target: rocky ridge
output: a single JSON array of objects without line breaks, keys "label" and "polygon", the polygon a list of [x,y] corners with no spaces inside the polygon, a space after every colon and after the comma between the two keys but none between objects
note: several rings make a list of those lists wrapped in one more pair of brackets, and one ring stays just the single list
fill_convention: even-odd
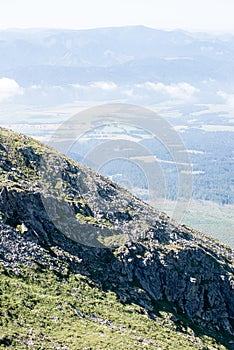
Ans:
[{"label": "rocky ridge", "polygon": [[104,290],[113,290],[122,302],[134,302],[143,307],[151,318],[155,317],[156,312],[162,303],[167,303],[177,317],[184,317],[190,322],[207,331],[229,337],[234,335],[234,255],[231,249],[209,237],[172,221],[165,213],[160,213],[119,187],[90,169],[69,159],[46,146],[28,137],[0,128],[0,261],[3,266],[16,272],[21,263],[28,266],[48,266],[56,270],[78,273],[88,276]]}]

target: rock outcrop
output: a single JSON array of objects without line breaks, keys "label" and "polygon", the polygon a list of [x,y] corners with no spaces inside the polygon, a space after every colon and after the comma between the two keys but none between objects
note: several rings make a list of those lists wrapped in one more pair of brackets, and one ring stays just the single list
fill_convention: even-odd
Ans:
[{"label": "rock outcrop", "polygon": [[225,334],[234,335],[234,255],[231,249],[201,233],[172,221],[165,213],[161,213],[90,169],[69,159],[53,150],[29,138],[0,128],[0,262],[6,267],[16,271],[19,264],[31,265],[36,264],[45,265],[58,270],[74,271],[89,276],[104,289],[114,291],[123,302],[136,302],[147,310],[150,317],[154,317],[158,303],[163,302],[170,306],[176,315],[181,315],[197,326]]}]

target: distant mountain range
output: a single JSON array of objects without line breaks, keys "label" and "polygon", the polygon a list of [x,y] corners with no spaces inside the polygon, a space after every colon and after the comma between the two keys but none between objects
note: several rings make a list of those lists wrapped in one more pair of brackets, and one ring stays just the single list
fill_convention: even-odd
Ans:
[{"label": "distant mountain range", "polygon": [[10,77],[17,80],[19,84],[25,87],[34,84],[57,85],[80,83],[84,84],[97,80],[112,80],[117,84],[130,83],[136,83],[148,81],[160,81],[166,83],[185,81],[191,83],[199,83],[203,80],[212,79],[232,84],[234,45],[234,37],[214,37],[206,35],[193,34],[181,31],[163,31],[139,26],[134,27],[111,28],[73,31],[69,30],[9,30],[0,32],[0,54],[1,60],[0,75]]}]

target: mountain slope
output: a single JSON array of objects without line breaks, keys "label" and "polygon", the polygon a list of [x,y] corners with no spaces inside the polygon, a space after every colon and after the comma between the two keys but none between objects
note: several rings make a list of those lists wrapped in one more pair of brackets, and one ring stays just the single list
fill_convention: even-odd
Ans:
[{"label": "mountain slope", "polygon": [[[234,304],[233,251],[213,239],[171,221],[167,215],[157,211],[85,166],[80,165],[51,149],[27,137],[0,128],[0,218],[0,253],[3,307],[1,311],[4,329],[0,344],[21,348],[17,344],[23,338],[24,347],[28,339],[36,344],[47,341],[47,348],[52,348],[52,342],[56,343],[55,348],[78,349],[90,346],[96,349],[113,348],[137,348],[176,348],[181,340],[181,348],[203,348],[212,344],[213,348],[222,349],[220,343],[231,349],[234,330]],[[80,331],[73,329],[66,334],[66,329],[74,322]],[[28,328],[20,328],[24,318],[28,321]],[[101,342],[103,329],[106,329],[105,342]],[[93,335],[95,327],[100,328],[100,333]],[[87,338],[85,343],[83,335],[85,328]],[[112,304],[117,313],[111,314]],[[34,329],[28,336],[26,329]],[[62,305],[62,315],[57,305]],[[91,307],[86,309],[86,301]],[[76,333],[76,341],[71,341]],[[103,320],[109,320],[107,325]]]}]

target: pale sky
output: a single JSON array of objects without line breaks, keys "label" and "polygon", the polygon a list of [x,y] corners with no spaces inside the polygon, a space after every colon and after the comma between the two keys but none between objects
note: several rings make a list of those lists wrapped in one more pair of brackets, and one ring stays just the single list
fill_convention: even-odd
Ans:
[{"label": "pale sky", "polygon": [[59,28],[80,29],[115,26],[132,25],[143,25],[155,28],[164,29],[181,29],[193,31],[224,32],[234,32],[234,0],[81,0],[0,0],[0,29],[13,28]]}]

